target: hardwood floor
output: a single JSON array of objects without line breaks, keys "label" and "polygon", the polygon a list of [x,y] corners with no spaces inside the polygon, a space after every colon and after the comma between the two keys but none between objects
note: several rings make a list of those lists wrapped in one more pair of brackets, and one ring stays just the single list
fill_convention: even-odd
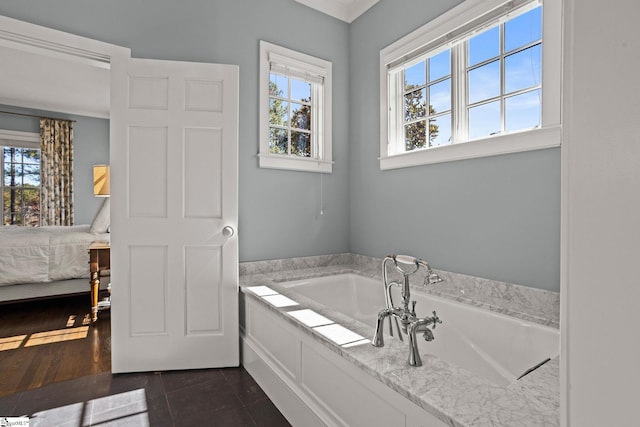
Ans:
[{"label": "hardwood floor", "polygon": [[0,305],[0,417],[28,416],[31,426],[189,426],[198,425],[221,426],[270,426],[277,427],[290,425],[244,368],[204,369],[180,371],[121,374],[110,374],[110,324],[109,311],[101,312],[96,323],[89,325],[88,295],[16,304]]},{"label": "hardwood floor", "polygon": [[0,305],[0,396],[2,396],[36,388],[53,383],[110,371],[110,320],[108,311],[101,312],[99,320],[91,326],[88,321],[90,314],[90,297],[85,295],[12,304]]}]

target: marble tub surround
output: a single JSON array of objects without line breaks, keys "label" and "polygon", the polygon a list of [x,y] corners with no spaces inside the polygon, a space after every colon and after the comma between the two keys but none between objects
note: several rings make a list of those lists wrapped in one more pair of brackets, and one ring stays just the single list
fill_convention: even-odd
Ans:
[{"label": "marble tub surround", "polygon": [[[547,326],[559,328],[559,316],[560,298],[559,293],[441,270],[431,266],[445,281],[427,286],[426,292],[496,312]],[[354,273],[377,279],[382,280],[381,259],[356,254],[344,253],[340,254],[240,263],[240,277],[247,276],[265,275],[264,279],[278,282],[345,273]],[[412,287],[420,291],[425,291],[423,286],[425,270],[421,268],[410,280]],[[401,281],[403,277],[391,267],[388,271],[389,280]]]},{"label": "marble tub surround", "polygon": [[[407,366],[406,361],[408,352],[407,343],[395,339],[387,340],[385,347],[377,348],[367,344],[347,348],[338,346],[285,313],[289,311],[308,308],[346,327],[356,333],[369,338],[373,335],[374,325],[365,325],[319,304],[282,285],[283,281],[346,273],[356,273],[381,280],[381,260],[352,254],[342,254],[333,256],[294,259],[241,264],[240,287],[264,285],[300,303],[294,307],[277,308],[243,288],[244,298],[250,298],[280,314],[290,323],[354,365],[441,420],[448,426],[559,426],[559,400],[558,357],[515,383],[503,387],[430,355],[422,355],[424,366],[417,368]],[[547,303],[553,307],[557,299],[542,291],[445,272],[438,271],[446,281],[429,287],[428,292],[465,303],[547,325],[557,324],[557,315],[552,308],[536,307]],[[412,286],[422,291],[419,277],[412,279]],[[427,307],[418,307],[419,314],[424,311]],[[278,270],[279,266],[293,269]]]}]

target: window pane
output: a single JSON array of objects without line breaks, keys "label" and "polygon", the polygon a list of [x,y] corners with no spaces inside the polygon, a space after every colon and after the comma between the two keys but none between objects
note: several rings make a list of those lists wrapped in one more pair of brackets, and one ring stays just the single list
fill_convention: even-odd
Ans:
[{"label": "window pane", "polygon": [[23,193],[24,200],[23,201],[23,211],[25,215],[25,223],[28,225],[37,225],[39,216],[39,204],[40,194],[39,189],[25,189]]},{"label": "window pane", "polygon": [[311,129],[311,106],[294,103],[291,103],[292,114],[291,127],[294,128],[309,130]]},{"label": "window pane", "polygon": [[11,177],[14,176],[15,178],[15,174],[11,172],[12,168],[10,164],[6,163],[4,164],[3,177],[3,185],[6,186],[11,185]]},{"label": "window pane", "polygon": [[447,79],[429,87],[429,91],[430,109],[429,114],[434,114],[446,111],[451,109],[451,79]]},{"label": "window pane", "polygon": [[272,154],[288,154],[288,131],[284,129],[270,128],[269,131],[269,152]]},{"label": "window pane", "polygon": [[5,185],[21,185],[22,181],[23,167],[20,163],[11,165],[5,163]]},{"label": "window pane", "polygon": [[298,156],[305,157],[311,157],[311,137],[309,133],[307,133],[296,131],[292,131],[291,134],[292,141],[291,142],[291,153]]},{"label": "window pane", "polygon": [[426,73],[425,62],[423,61],[409,68],[405,69],[404,73],[405,75],[405,90],[409,90],[422,85],[426,84]]},{"label": "window pane", "polygon": [[451,69],[450,50],[447,50],[429,59],[429,81],[434,81],[438,79],[446,76],[451,73]]},{"label": "window pane", "polygon": [[275,96],[287,98],[288,96],[288,79],[287,77],[272,73],[270,73],[269,92],[269,96]]},{"label": "window pane", "polygon": [[510,55],[505,58],[505,92],[508,93],[518,90],[536,86],[541,83],[541,56],[542,52],[541,45],[539,44],[514,54]]},{"label": "window pane", "polygon": [[471,66],[489,59],[498,56],[500,51],[499,40],[499,27],[494,27],[469,39],[468,46],[468,65]]},{"label": "window pane", "polygon": [[542,6],[537,8],[510,20],[505,23],[505,52],[507,52],[541,39],[542,31]]},{"label": "window pane", "polygon": [[40,174],[38,173],[32,174],[34,173],[28,173],[30,174],[25,173],[23,176],[23,185],[26,187],[39,187],[40,183]]},{"label": "window pane", "polygon": [[500,95],[500,65],[498,59],[468,72],[469,99],[468,103],[471,104],[477,102]]},{"label": "window pane", "polygon": [[311,102],[311,84],[306,82],[294,79],[291,79],[291,92],[292,90],[291,99],[294,100],[300,100],[306,102]]},{"label": "window pane", "polygon": [[536,90],[505,99],[505,127],[507,132],[535,128],[540,127],[541,121],[541,90]]},{"label": "window pane", "polygon": [[22,158],[22,154],[24,149],[19,147],[13,147],[14,157],[14,161],[19,162],[21,162]]},{"label": "window pane", "polygon": [[24,157],[24,163],[33,164],[39,164],[40,162],[40,150],[38,149],[24,149],[23,153]]},{"label": "window pane", "polygon": [[448,114],[435,118],[429,120],[429,130],[430,134],[429,138],[430,142],[430,146],[435,146],[446,145],[451,143],[451,116],[452,115]]},{"label": "window pane", "polygon": [[288,102],[277,99],[270,98],[269,123],[274,125],[288,126]]},{"label": "window pane", "polygon": [[404,114],[405,121],[412,121],[420,118],[424,118],[426,114],[426,89],[424,88],[419,90],[411,92],[405,95],[405,99],[404,106],[405,109]]},{"label": "window pane", "polygon": [[481,138],[500,133],[501,128],[500,119],[500,101],[495,101],[490,103],[482,105],[469,109],[469,139]]},{"label": "window pane", "polygon": [[405,150],[409,151],[413,150],[417,148],[424,148],[426,145],[426,121],[421,121],[405,125]]}]

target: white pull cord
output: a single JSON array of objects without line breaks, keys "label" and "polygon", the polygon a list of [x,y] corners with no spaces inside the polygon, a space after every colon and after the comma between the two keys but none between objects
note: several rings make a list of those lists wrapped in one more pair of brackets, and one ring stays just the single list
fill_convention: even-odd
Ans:
[{"label": "white pull cord", "polygon": [[319,215],[322,216],[323,216],[324,212],[323,205],[323,173],[320,173],[320,210]]}]

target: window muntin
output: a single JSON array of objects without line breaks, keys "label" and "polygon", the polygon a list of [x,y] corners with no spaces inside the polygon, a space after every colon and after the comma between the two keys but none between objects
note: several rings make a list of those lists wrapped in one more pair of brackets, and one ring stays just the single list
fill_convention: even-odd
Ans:
[{"label": "window muntin", "polygon": [[[541,127],[542,114],[541,83],[542,59],[542,6],[538,6],[478,34],[459,44],[456,48],[467,49],[466,80],[468,91],[466,110],[468,117],[467,135],[466,140],[482,138],[508,132],[512,132]],[[464,140],[464,128],[461,133],[461,140]]]},{"label": "window muntin", "polygon": [[[541,66],[542,50],[541,27],[541,5],[456,43],[450,48],[400,68],[391,78],[400,78],[404,80],[404,152],[483,138],[504,133],[541,127],[541,95]],[[467,95],[464,104],[453,105],[452,101],[454,89]],[[453,67],[453,57],[464,57],[463,66]],[[453,126],[457,116],[464,116],[457,120],[461,125],[454,139]]]},{"label": "window muntin", "polygon": [[408,151],[442,145],[450,142],[451,134],[451,82],[450,49],[403,69],[404,91],[404,110],[403,114],[404,122],[404,150]]},{"label": "window muntin", "polygon": [[308,171],[325,172],[330,173],[332,169],[331,125],[331,96],[332,82],[330,62],[262,41],[261,40],[260,101],[260,167]]},{"label": "window muntin", "polygon": [[[561,2],[548,2],[542,7],[542,0],[467,0],[381,51],[381,119],[380,164],[382,169],[387,169],[550,147],[560,145],[561,18]],[[429,77],[417,77],[415,70],[422,69],[429,76],[428,62],[450,50],[451,82],[451,117],[447,117],[446,105],[429,104],[441,118],[431,117],[430,130],[437,126],[439,143],[428,142],[427,129],[414,143],[406,140],[403,100],[405,79],[412,84],[430,84],[437,78],[433,72]],[[416,147],[424,142],[424,147]]]},{"label": "window muntin", "polygon": [[312,127],[316,128],[312,124],[312,84],[292,77],[283,76],[271,71],[269,83],[269,154],[275,154],[292,155],[302,157],[317,157],[316,149],[312,142]]},{"label": "window muntin", "polygon": [[15,225],[38,226],[40,222],[40,202],[41,178],[40,149],[18,146],[2,146],[2,169],[3,173],[2,186],[3,225]]}]

